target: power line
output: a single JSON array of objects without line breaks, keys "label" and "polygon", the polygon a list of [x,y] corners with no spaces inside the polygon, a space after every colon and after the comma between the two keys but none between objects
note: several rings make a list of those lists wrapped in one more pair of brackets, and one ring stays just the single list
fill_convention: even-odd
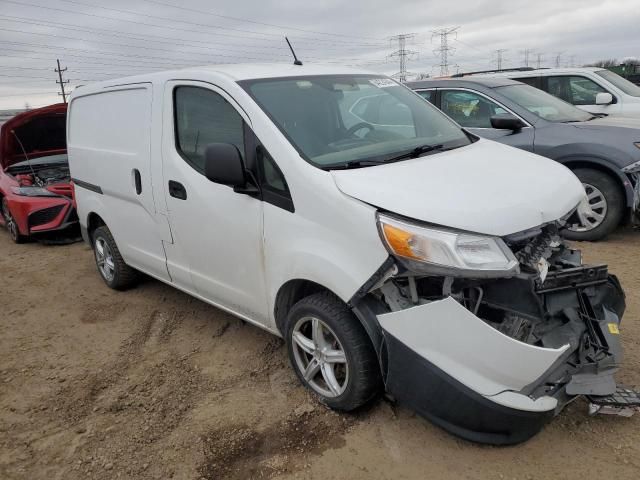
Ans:
[{"label": "power line", "polygon": [[540,69],[542,64],[544,60],[544,54],[539,52],[537,53],[536,54],[536,68],[539,69]]},{"label": "power line", "polygon": [[[190,55],[196,55],[209,58],[216,57],[239,59],[239,58],[251,60],[264,60],[264,58],[250,57],[246,56],[240,57],[234,55],[218,54],[209,54],[194,52],[184,52],[176,50],[170,50],[148,46],[137,46],[128,44],[100,41],[101,44],[120,47],[135,48],[175,54],[183,53],[187,53]],[[72,40],[88,41],[86,38],[70,37],[70,36],[47,33],[29,32],[28,35],[34,35],[61,38]],[[0,28],[0,31],[5,31],[19,33],[27,33],[22,31],[13,29]]]},{"label": "power line", "polygon": [[[68,9],[52,7],[26,2],[20,2],[13,0],[1,0],[4,2],[24,6],[26,6],[71,14],[105,19],[119,22],[123,22],[160,28],[164,30],[168,29],[192,33],[198,33],[235,38],[239,38],[244,40],[248,39],[247,34],[282,38],[282,34],[269,33],[238,29],[216,25],[193,22],[169,17],[165,17],[141,13],[136,11],[111,8],[89,3],[85,3],[74,0],[59,0],[61,1],[73,4],[86,6],[141,17],[181,23],[187,25],[203,27],[208,31],[199,31],[192,28],[183,28],[175,26],[162,25],[155,23],[143,22],[124,18],[120,18],[92,13],[82,12],[72,9]],[[336,43],[331,43],[331,40],[314,38],[299,38],[295,41],[316,43],[319,42],[327,42],[332,45],[343,45]],[[222,33],[212,32],[211,28],[231,31],[235,31],[245,34]],[[380,48],[380,44],[354,44],[352,41],[351,45],[370,46]],[[253,38],[250,40],[264,40],[264,38]]]},{"label": "power line", "polygon": [[454,35],[457,39],[457,30],[461,27],[457,27],[443,28],[432,32],[432,42],[434,37],[439,37],[440,41],[440,47],[434,50],[434,54],[439,55],[440,57],[440,76],[449,76],[449,56],[455,52],[455,48],[449,45],[449,36]]},{"label": "power line", "polygon": [[[59,26],[64,27],[64,30],[70,30],[89,33],[99,35],[130,39],[141,41],[146,41],[150,39],[155,43],[161,43],[208,50],[217,50],[206,45],[215,44],[225,46],[227,50],[234,47],[224,43],[208,41],[204,45],[202,42],[198,43],[185,43],[182,38],[170,37],[148,34],[130,34],[116,30],[96,28],[87,29],[75,24],[46,21],[36,21],[23,17],[0,15],[0,20],[5,21],[22,24],[27,24],[50,27],[51,26]],[[254,52],[250,52],[241,50],[234,50],[234,52],[242,53],[255,53],[256,49],[271,50],[280,50],[282,48],[261,46],[256,46],[254,50]],[[272,53],[275,56],[289,57],[289,55]]]},{"label": "power line", "polygon": [[409,34],[402,34],[390,37],[390,41],[398,41],[398,50],[397,50],[389,55],[391,57],[397,57],[399,60],[399,70],[400,71],[391,76],[398,78],[401,83],[406,82],[406,78],[408,74],[407,69],[407,61],[409,57],[416,54],[417,52],[405,49],[407,40],[412,40],[415,36],[414,32]]},{"label": "power line", "polygon": [[[167,65],[184,67],[195,65],[192,63],[187,63],[180,65],[172,63],[166,63],[167,59],[166,57],[159,57],[147,55],[137,55],[114,52],[90,50],[65,47],[59,47],[43,44],[36,44],[24,42],[11,42],[0,39],[0,43],[15,45],[24,50],[17,50],[16,48],[8,47],[3,47],[3,50],[25,51],[28,53],[41,53],[40,51],[34,50],[28,50],[20,45],[24,45],[34,47],[77,52],[82,52],[91,54],[90,58],[96,58],[95,55],[106,55],[128,57],[124,59],[116,58],[106,58],[96,57],[100,59],[119,61],[134,61],[138,64],[145,64],[149,63],[158,64],[158,63]],[[87,58],[87,56],[81,55],[77,55],[65,53],[65,56],[83,58]],[[150,62],[144,59],[157,59],[162,62]],[[136,60],[127,60],[130,58],[135,59]],[[42,54],[46,54],[44,51]]]},{"label": "power line", "polygon": [[49,91],[47,92],[26,92],[18,94],[0,95],[0,98],[17,97],[33,96],[46,95],[54,95],[58,92],[53,91]]},{"label": "power line", "polygon": [[211,13],[206,11],[187,7],[183,5],[179,6],[155,0],[141,0],[146,2],[165,6],[177,9],[183,11],[189,11],[201,14],[242,22],[284,29],[316,34],[341,37],[350,38],[359,38],[369,40],[382,40],[374,37],[359,36],[330,33],[318,31],[303,29],[296,27],[279,25],[235,17]]}]

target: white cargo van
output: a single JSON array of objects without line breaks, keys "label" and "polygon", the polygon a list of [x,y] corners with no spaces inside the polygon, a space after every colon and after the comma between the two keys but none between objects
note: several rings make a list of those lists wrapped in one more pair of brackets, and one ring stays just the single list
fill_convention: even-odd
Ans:
[{"label": "white cargo van", "polygon": [[[605,266],[585,267],[578,252],[564,245],[557,232],[583,199],[585,190],[569,170],[553,161],[473,136],[407,88],[384,76],[343,68],[290,65],[238,65],[197,68],[132,77],[77,88],[71,97],[68,116],[68,150],[83,237],[93,246],[99,273],[110,288],[123,289],[132,285],[141,271],[284,338],[294,370],[302,382],[332,409],[354,410],[383,390],[444,428],[468,439],[491,443],[516,443],[532,436],[573,397],[588,394],[598,409],[617,392],[613,374],[621,357],[617,328],[625,307],[622,289]],[[380,97],[377,102],[359,102],[363,97]]]}]

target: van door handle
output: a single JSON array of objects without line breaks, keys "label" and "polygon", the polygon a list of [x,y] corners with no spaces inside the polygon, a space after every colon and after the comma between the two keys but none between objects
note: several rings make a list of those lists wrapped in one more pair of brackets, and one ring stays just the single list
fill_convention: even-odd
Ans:
[{"label": "van door handle", "polygon": [[171,180],[170,180],[168,184],[169,190],[169,195],[175,198],[182,200],[187,200],[187,193],[185,187],[181,183]]},{"label": "van door handle", "polygon": [[137,169],[133,169],[134,182],[137,195],[139,195],[142,193],[142,189],[141,176],[140,171]]}]

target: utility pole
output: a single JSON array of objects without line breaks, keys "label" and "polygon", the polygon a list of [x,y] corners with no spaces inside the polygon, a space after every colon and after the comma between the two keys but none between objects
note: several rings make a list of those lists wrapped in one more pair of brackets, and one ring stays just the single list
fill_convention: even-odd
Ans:
[{"label": "utility pole", "polygon": [[413,39],[416,34],[412,33],[408,34],[402,34],[391,37],[391,41],[398,41],[398,50],[389,55],[392,57],[398,57],[399,61],[399,72],[391,76],[399,79],[400,83],[405,83],[409,74],[407,70],[407,61],[410,56],[417,54],[417,51],[407,50],[406,47],[407,41]]},{"label": "utility pole", "polygon": [[439,38],[440,47],[434,50],[434,54],[440,57],[440,76],[449,76],[449,56],[454,54],[456,48],[449,46],[449,36],[453,35],[457,38],[457,31],[460,27],[455,27],[443,28],[438,30],[432,31],[432,43],[434,38]]},{"label": "utility pole", "polygon": [[509,49],[498,49],[493,52],[496,54],[497,69],[498,71],[502,70],[502,68],[504,57],[504,53]]},{"label": "utility pole", "polygon": [[536,68],[539,69],[540,69],[543,61],[543,54],[539,52],[536,55],[537,60],[536,61]]},{"label": "utility pole", "polygon": [[534,52],[530,49],[526,49],[522,51],[524,58],[524,65],[525,67],[529,67],[530,65],[530,55]]},{"label": "utility pole", "polygon": [[54,71],[58,73],[59,80],[55,82],[60,85],[61,93],[58,94],[62,96],[64,104],[67,104],[65,88],[65,84],[69,84],[69,80],[63,80],[62,73],[68,70],[66,69],[68,68],[61,69],[60,62],[58,58],[57,60],[57,67]]}]

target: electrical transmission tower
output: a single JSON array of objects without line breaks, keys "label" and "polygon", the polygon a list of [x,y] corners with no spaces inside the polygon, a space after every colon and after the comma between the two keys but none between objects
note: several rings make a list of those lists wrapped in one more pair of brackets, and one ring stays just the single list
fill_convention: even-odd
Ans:
[{"label": "electrical transmission tower", "polygon": [[59,80],[55,82],[60,85],[61,92],[58,94],[62,96],[62,98],[64,103],[66,104],[67,102],[66,98],[65,85],[69,84],[69,80],[63,80],[62,76],[63,72],[67,71],[67,68],[61,69],[60,62],[58,58],[57,60],[57,69],[53,70],[58,73]]},{"label": "electrical transmission tower", "polygon": [[536,68],[539,69],[540,69],[544,58],[543,54],[538,52],[536,55]]},{"label": "electrical transmission tower", "polygon": [[534,52],[530,49],[526,49],[521,52],[523,54],[524,64],[525,67],[529,67],[530,65],[530,55]]},{"label": "electrical transmission tower", "polygon": [[402,83],[406,82],[407,78],[410,74],[407,70],[407,62],[410,57],[418,53],[418,52],[406,49],[407,41],[412,40],[416,34],[412,33],[408,34],[402,34],[391,37],[391,41],[393,42],[397,41],[398,45],[398,49],[389,56],[399,58],[399,72],[391,76],[400,79],[398,80]]},{"label": "electrical transmission tower", "polygon": [[432,43],[434,38],[439,38],[440,47],[434,50],[434,54],[440,57],[440,76],[444,77],[449,75],[449,56],[454,54],[456,48],[449,46],[449,36],[453,35],[457,39],[457,31],[460,27],[455,27],[443,28],[432,32]]},{"label": "electrical transmission tower", "polygon": [[562,54],[565,52],[557,52],[555,58],[555,67],[558,68],[562,65],[561,64]]},{"label": "electrical transmission tower", "polygon": [[493,52],[496,54],[496,58],[497,70],[502,70],[502,68],[504,60],[504,53],[509,49],[498,49]]}]

